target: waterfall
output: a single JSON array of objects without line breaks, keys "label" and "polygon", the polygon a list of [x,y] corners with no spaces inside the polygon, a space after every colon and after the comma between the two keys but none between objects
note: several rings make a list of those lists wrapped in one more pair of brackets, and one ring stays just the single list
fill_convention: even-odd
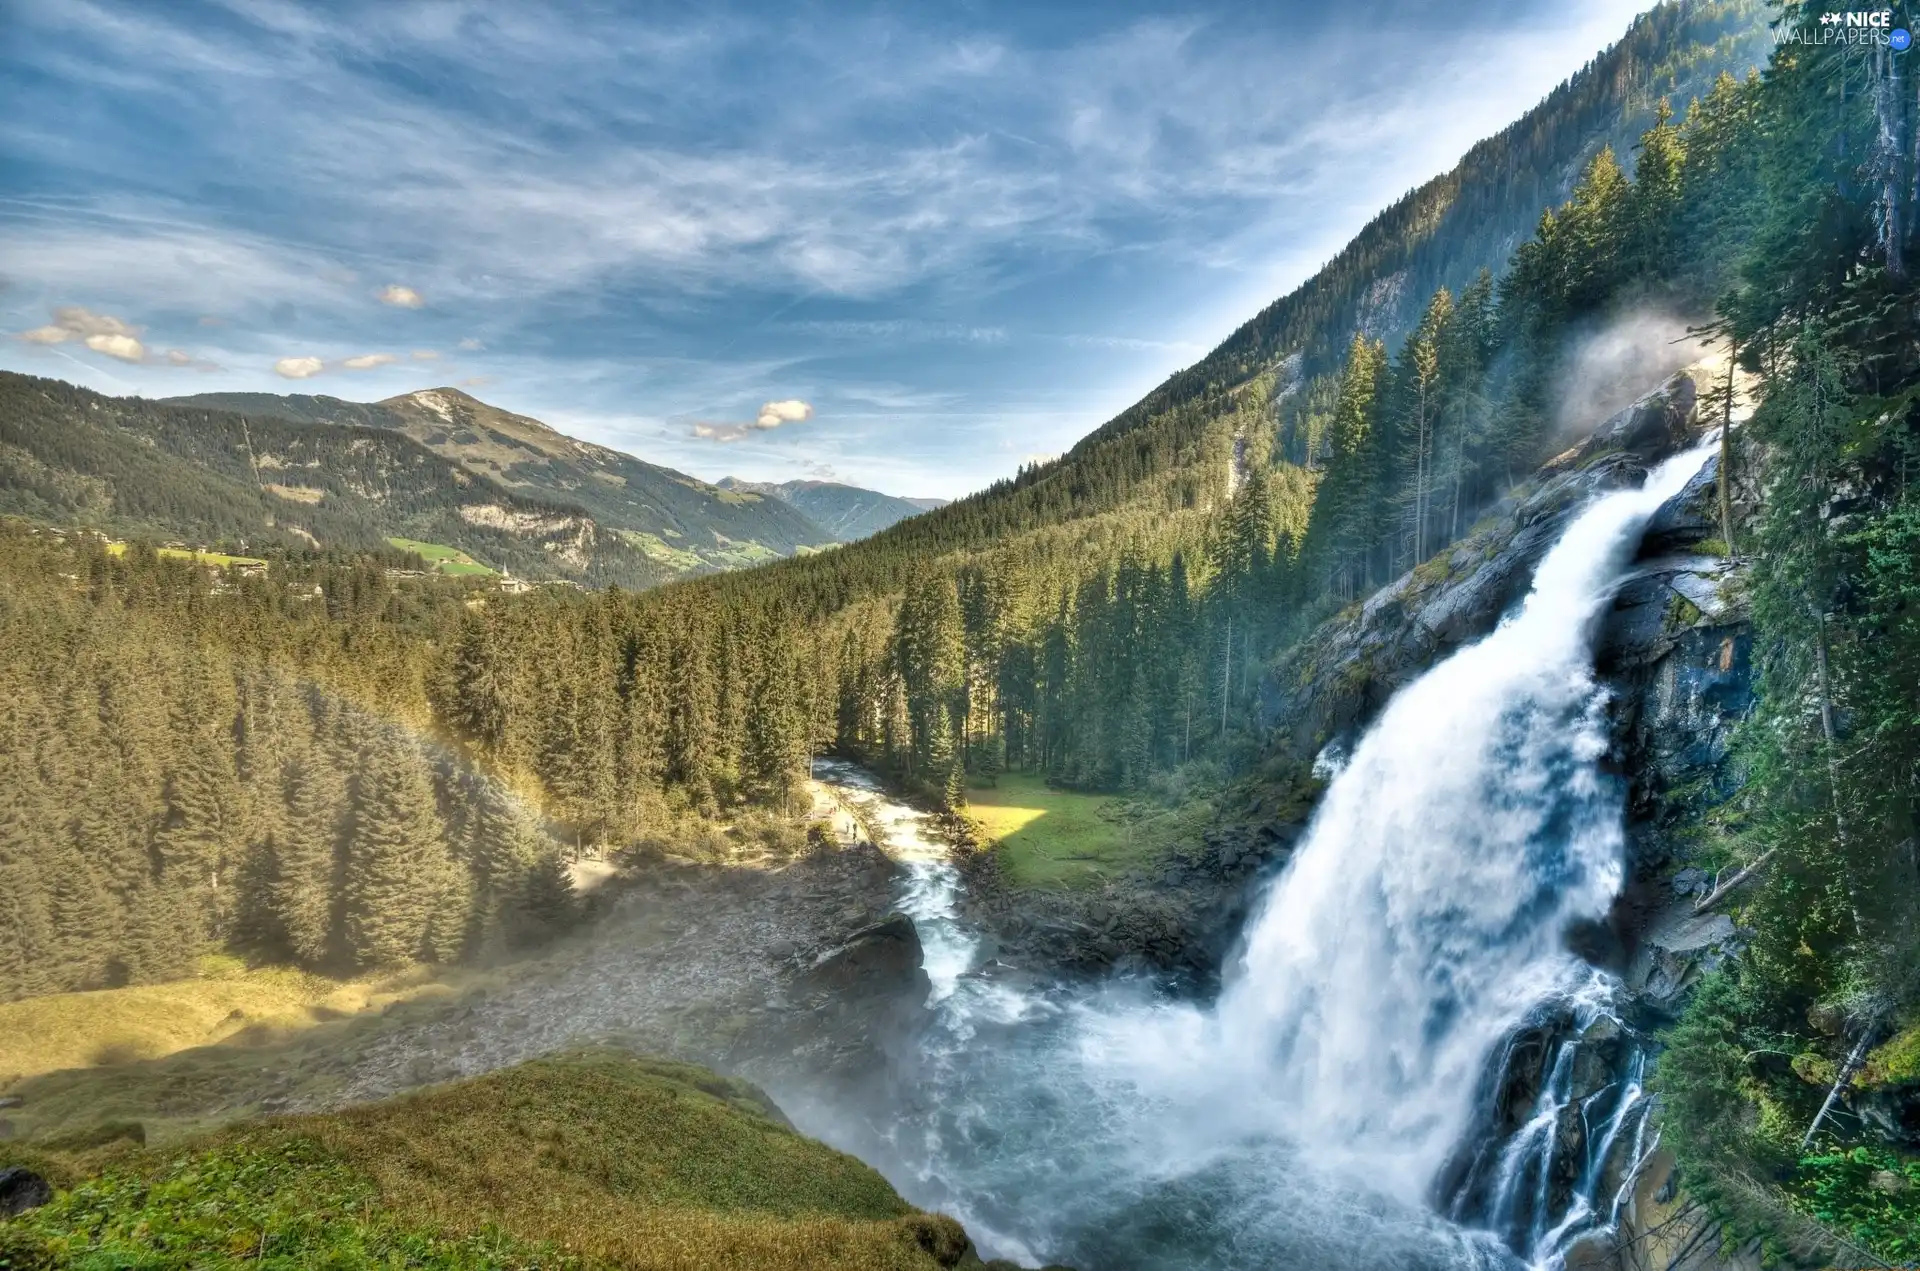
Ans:
[{"label": "waterfall", "polygon": [[1304,844],[1261,906],[1218,1012],[1222,1049],[1248,1070],[1264,1072],[1287,1097],[1271,1106],[1286,1134],[1364,1163],[1380,1183],[1411,1196],[1421,1194],[1468,1127],[1474,1092],[1488,1055],[1537,1003],[1584,980],[1586,971],[1562,944],[1574,920],[1603,918],[1623,879],[1621,797],[1597,766],[1608,745],[1604,691],[1592,677],[1591,635],[1647,519],[1697,471],[1705,453],[1695,450],[1660,465],[1639,489],[1607,493],[1581,512],[1542,561],[1523,606],[1481,642],[1462,649],[1394,696],[1329,787]]},{"label": "waterfall", "polygon": [[[914,1201],[949,1208],[1003,1252],[1111,1267],[1356,1266],[1486,1267],[1511,1265],[1512,1252],[1548,1266],[1580,1231],[1611,1219],[1619,1199],[1600,1196],[1616,1141],[1638,1153],[1645,1112],[1637,1069],[1604,1091],[1576,1092],[1572,1044],[1557,1047],[1531,1120],[1497,1153],[1494,1211],[1475,1220],[1500,1234],[1463,1230],[1431,1212],[1441,1171],[1475,1129],[1489,1063],[1524,1022],[1557,1003],[1588,1018],[1604,1011],[1610,982],[1565,948],[1571,925],[1604,918],[1625,874],[1621,790],[1599,767],[1608,746],[1605,691],[1592,674],[1592,635],[1653,511],[1683,488],[1705,459],[1712,442],[1655,467],[1640,488],[1604,493],[1585,506],[1541,562],[1525,602],[1482,641],[1459,650],[1399,692],[1345,757],[1320,769],[1332,779],[1302,845],[1257,906],[1220,997],[1209,1009],[1117,988],[987,1020],[964,975],[943,1002],[924,1133],[888,1132],[890,1146],[911,1139],[921,1154],[892,1168]],[[1552,1213],[1546,1191],[1563,1115],[1582,1118],[1574,1201]]]}]

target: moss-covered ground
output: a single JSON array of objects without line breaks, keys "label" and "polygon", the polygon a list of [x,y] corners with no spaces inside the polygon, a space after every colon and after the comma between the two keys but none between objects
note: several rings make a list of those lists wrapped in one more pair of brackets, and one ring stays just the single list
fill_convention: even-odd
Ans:
[{"label": "moss-covered ground", "polygon": [[1038,774],[1008,773],[1000,775],[992,786],[969,787],[966,813],[981,841],[992,845],[1008,882],[1021,887],[1086,887],[1153,864],[1183,843],[1197,840],[1197,830],[1186,822],[1205,817],[1209,806],[1164,807],[1148,799],[1131,799],[1050,787]]},{"label": "moss-covered ground", "polygon": [[957,1223],[912,1209],[870,1167],[794,1132],[755,1088],[699,1069],[595,1047],[339,1113],[274,1119],[206,1134],[159,1150],[130,1142],[0,1145],[0,1164],[19,1163],[43,1172],[58,1188],[52,1203],[0,1224],[0,1268],[159,1268],[645,1268],[662,1271],[846,1268],[852,1271],[916,1271],[976,1262]]}]

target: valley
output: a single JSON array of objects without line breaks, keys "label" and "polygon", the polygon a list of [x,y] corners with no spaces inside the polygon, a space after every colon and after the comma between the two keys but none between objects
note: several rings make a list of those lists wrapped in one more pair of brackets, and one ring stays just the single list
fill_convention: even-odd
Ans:
[{"label": "valley", "polygon": [[[1833,62],[1814,13],[1735,0],[1662,3],[1530,112],[1384,211],[1312,277],[1073,447],[944,506],[821,480],[703,482],[442,387],[361,401],[225,391],[151,401],[0,371],[0,1172],[0,1266],[1037,1267],[1147,1271],[1330,1266],[1405,1271],[1740,1271],[1911,1266],[1920,1255],[1920,508],[1920,238],[1920,108],[1889,47]],[[744,445],[813,416],[796,397],[745,423],[703,416],[688,444]]]}]

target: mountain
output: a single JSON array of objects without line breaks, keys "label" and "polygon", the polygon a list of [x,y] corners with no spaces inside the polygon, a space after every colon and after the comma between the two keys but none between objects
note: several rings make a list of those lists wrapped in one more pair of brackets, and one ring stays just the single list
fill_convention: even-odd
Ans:
[{"label": "mountain", "polygon": [[866,538],[920,513],[945,506],[948,500],[902,498],[839,483],[815,480],[796,480],[780,483],[750,482],[728,476],[717,484],[723,490],[759,494],[785,501],[844,544]]},{"label": "mountain", "polygon": [[834,536],[784,501],[749,492],[723,490],[621,452],[568,437],[539,420],[500,409],[451,387],[408,393],[374,403],[358,403],[325,396],[211,392],[170,400],[173,404],[199,406],[295,421],[384,429],[398,432],[465,470],[512,492],[581,509],[672,575],[762,563],[834,541]]},{"label": "mountain", "polygon": [[1769,7],[1760,0],[1681,0],[1656,6],[1636,19],[1624,35],[1510,126],[1474,146],[1453,169],[1413,190],[1382,212],[1314,276],[1255,315],[1197,363],[1176,373],[1059,457],[886,533],[887,549],[932,553],[981,548],[1018,534],[1128,506],[1191,507],[1225,482],[1230,457],[1244,448],[1221,432],[1242,433],[1249,386],[1271,376],[1259,413],[1277,456],[1311,467],[1310,449],[1324,442],[1307,417],[1356,331],[1396,346],[1442,285],[1458,294],[1482,269],[1501,276],[1546,209],[1566,200],[1585,165],[1607,146],[1630,164],[1635,144],[1665,98],[1681,114],[1725,72],[1741,78],[1767,61]]},{"label": "mountain", "polygon": [[386,548],[396,537],[458,550],[483,564],[528,578],[641,588],[663,582],[677,572],[574,503],[539,498],[475,474],[394,429],[351,423],[299,423],[277,416],[98,394],[58,381],[0,372],[0,513],[115,533],[251,548],[320,546],[368,550]]}]

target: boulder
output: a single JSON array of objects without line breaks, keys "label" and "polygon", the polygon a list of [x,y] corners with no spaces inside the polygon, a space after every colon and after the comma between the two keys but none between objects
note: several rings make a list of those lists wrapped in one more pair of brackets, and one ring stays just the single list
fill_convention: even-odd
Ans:
[{"label": "boulder", "polygon": [[1654,916],[1639,935],[1638,947],[1625,975],[1628,989],[1646,1002],[1666,1008],[1732,951],[1738,934],[1732,919],[1723,913],[1695,914],[1691,898],[1681,898]]},{"label": "boulder", "polygon": [[1700,431],[1696,423],[1697,387],[1692,377],[1683,372],[1605,421],[1573,453],[1573,463],[1580,463],[1603,451],[1623,451],[1650,462],[1666,457],[1690,444]]},{"label": "boulder", "polygon": [[0,1217],[10,1218],[51,1202],[53,1189],[46,1179],[23,1167],[0,1167]]},{"label": "boulder", "polygon": [[1908,1081],[1854,1089],[1847,1096],[1847,1105],[1877,1137],[1908,1152],[1920,1151],[1920,1081]]},{"label": "boulder", "polygon": [[819,955],[806,977],[808,989],[828,992],[843,1000],[903,997],[923,1001],[932,989],[923,967],[923,952],[915,926],[907,915],[896,911],[878,922],[854,932],[843,943]]}]

